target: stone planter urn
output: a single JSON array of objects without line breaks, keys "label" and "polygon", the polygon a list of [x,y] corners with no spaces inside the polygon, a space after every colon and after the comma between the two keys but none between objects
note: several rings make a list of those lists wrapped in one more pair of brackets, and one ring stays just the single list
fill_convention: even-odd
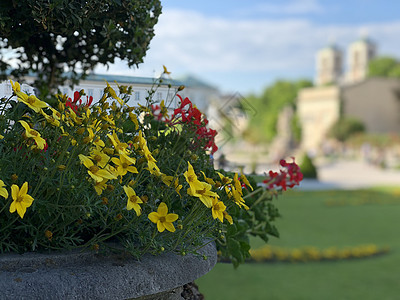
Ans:
[{"label": "stone planter urn", "polygon": [[[39,253],[13,254],[0,254],[0,299],[109,299],[145,299],[170,300],[181,299],[182,286],[193,281],[210,271],[216,263],[217,259],[215,244],[211,243],[203,247],[199,252],[199,256],[190,255],[182,256],[171,253],[167,253],[159,256],[146,255],[139,261],[129,256],[116,254],[108,256],[87,252],[71,251],[73,252],[43,254]],[[207,256],[205,260],[202,255]]]}]

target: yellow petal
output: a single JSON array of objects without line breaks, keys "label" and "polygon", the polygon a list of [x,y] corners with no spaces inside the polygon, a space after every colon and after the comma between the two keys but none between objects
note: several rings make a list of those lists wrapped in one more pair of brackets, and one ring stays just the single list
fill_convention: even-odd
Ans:
[{"label": "yellow petal", "polygon": [[85,167],[89,168],[94,165],[94,164],[90,158],[82,154],[79,154],[78,156],[81,161],[85,166]]},{"label": "yellow petal", "polygon": [[157,228],[159,232],[163,232],[165,230],[165,226],[163,225],[166,223],[162,223],[159,219],[157,223]]},{"label": "yellow petal", "polygon": [[164,226],[168,231],[172,232],[175,232],[175,228],[173,224],[171,223],[166,222],[162,224],[164,225]]},{"label": "yellow petal", "polygon": [[171,223],[177,220],[178,219],[178,215],[176,214],[171,214],[173,213],[169,214],[165,217],[166,221]]},{"label": "yellow petal", "polygon": [[123,186],[123,188],[125,192],[128,197],[129,198],[134,195],[136,195],[136,194],[132,188],[127,186]]},{"label": "yellow petal", "polygon": [[133,207],[133,208],[135,211],[138,217],[139,216],[141,215],[141,208],[138,204],[134,204]]},{"label": "yellow petal", "polygon": [[9,195],[7,189],[3,188],[1,188],[0,191],[0,196],[5,197],[3,198],[7,199]]},{"label": "yellow petal", "polygon": [[16,201],[13,201],[11,204],[9,209],[10,213],[14,213],[16,210]]},{"label": "yellow petal", "polygon": [[159,206],[157,211],[160,216],[164,216],[165,217],[168,213],[168,209],[167,205],[163,202],[161,202],[161,204]]},{"label": "yellow petal", "polygon": [[152,212],[148,215],[148,219],[149,218],[151,222],[156,223],[157,223],[160,218],[159,214],[156,212]]},{"label": "yellow petal", "polygon": [[17,200],[19,193],[19,187],[17,185],[13,184],[11,187],[11,192],[13,200]]},{"label": "yellow petal", "polygon": [[20,203],[22,202],[16,204],[16,206],[18,215],[22,218],[20,219],[23,219],[24,215],[26,212],[26,208],[25,206]]}]

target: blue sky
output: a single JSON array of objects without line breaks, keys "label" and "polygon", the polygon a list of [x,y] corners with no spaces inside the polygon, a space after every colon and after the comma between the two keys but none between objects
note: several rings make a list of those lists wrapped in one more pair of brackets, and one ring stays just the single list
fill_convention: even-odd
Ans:
[{"label": "blue sky", "polygon": [[[165,64],[172,73],[173,78],[178,78],[187,74],[192,74],[207,82],[218,87],[222,92],[259,93],[268,85],[278,79],[314,78],[315,60],[316,51],[334,41],[345,52],[350,43],[365,34],[378,44],[378,55],[389,55],[400,58],[400,0],[339,0],[335,1],[319,0],[289,0],[261,1],[257,0],[209,1],[162,0],[163,12],[155,29],[156,34],[151,43],[143,64],[136,70],[129,69],[122,61],[110,66],[109,73],[137,76],[157,76]],[[106,69],[100,66],[96,71],[103,74]]]}]

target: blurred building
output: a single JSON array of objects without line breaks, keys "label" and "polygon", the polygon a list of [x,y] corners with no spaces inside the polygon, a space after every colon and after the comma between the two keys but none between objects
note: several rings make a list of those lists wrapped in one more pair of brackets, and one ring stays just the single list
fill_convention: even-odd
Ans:
[{"label": "blurred building", "polygon": [[316,58],[316,84],[320,86],[330,84],[337,83],[341,77],[343,72],[342,67],[343,69],[343,55],[341,50],[335,45],[331,45],[322,49],[317,53]]},{"label": "blurred building", "polygon": [[[118,91],[118,85],[122,85],[131,86],[133,91],[128,102],[129,105],[134,106],[138,104],[145,105],[148,94],[150,90],[154,89],[153,100],[160,103],[163,99],[166,103],[172,101],[171,107],[176,107],[180,99],[175,96],[178,88],[182,85],[186,87],[178,93],[184,98],[187,97],[203,112],[207,114],[211,102],[214,102],[219,93],[218,89],[192,76],[185,77],[180,80],[175,80],[164,77],[160,83],[157,78],[129,76],[102,74],[90,74],[85,79],[80,81],[79,84],[72,87],[67,83],[58,89],[69,97],[73,98],[74,92],[84,90],[87,96],[92,96],[96,99],[100,99],[108,82],[112,88]],[[9,81],[4,81],[0,86],[0,98],[12,94],[11,85]],[[35,94],[34,89],[26,84],[22,84],[22,90],[30,94]],[[25,81],[32,84],[35,80],[35,76],[31,74],[25,78]]]},{"label": "blurred building", "polygon": [[368,64],[376,55],[376,46],[371,40],[364,38],[349,45],[347,52],[347,67],[343,73],[342,51],[336,46],[330,46],[319,51],[317,55],[315,87],[299,90],[297,101],[297,110],[302,128],[302,149],[309,151],[316,151],[322,147],[331,126],[342,116],[353,117],[363,122],[368,133],[383,133],[400,132],[400,80],[395,78],[367,78]]}]

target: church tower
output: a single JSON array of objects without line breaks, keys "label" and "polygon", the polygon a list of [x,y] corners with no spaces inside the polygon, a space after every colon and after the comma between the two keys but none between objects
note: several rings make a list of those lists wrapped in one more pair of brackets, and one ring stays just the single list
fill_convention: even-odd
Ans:
[{"label": "church tower", "polygon": [[343,57],[342,52],[339,48],[334,45],[321,49],[317,54],[317,58],[316,65],[317,69],[316,84],[319,85],[324,85],[334,83],[338,83],[342,74],[342,67],[343,63],[342,61]]},{"label": "church tower", "polygon": [[376,46],[373,42],[366,38],[363,38],[354,42],[349,46],[348,53],[348,69],[346,77],[346,81],[349,83],[355,83],[361,81],[366,78],[368,71],[368,65],[371,59],[375,57],[376,53]]}]

